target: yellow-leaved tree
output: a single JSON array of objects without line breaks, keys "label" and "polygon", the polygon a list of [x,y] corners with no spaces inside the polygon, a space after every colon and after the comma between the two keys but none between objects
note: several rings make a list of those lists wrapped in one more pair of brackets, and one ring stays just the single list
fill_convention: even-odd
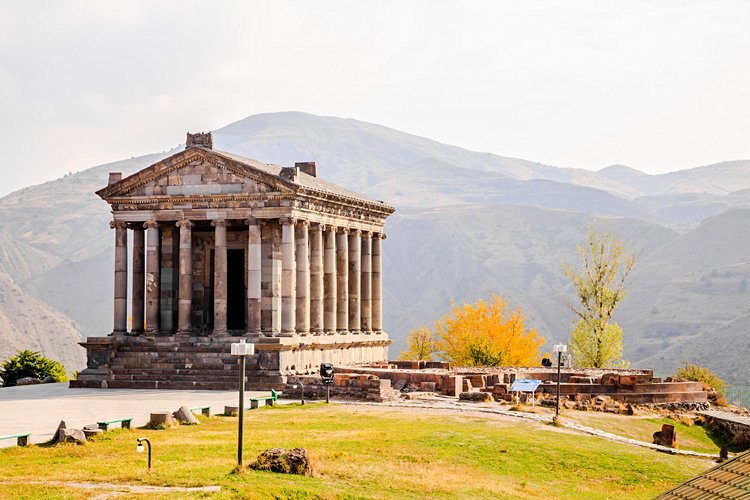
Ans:
[{"label": "yellow-leaved tree", "polygon": [[545,341],[534,328],[527,329],[525,325],[526,319],[520,308],[508,312],[508,301],[494,294],[488,302],[480,300],[475,303],[456,306],[436,323],[437,346],[443,359],[459,366],[532,366],[538,363],[541,347]]},{"label": "yellow-leaved tree", "polygon": [[411,331],[407,337],[407,343],[408,349],[400,353],[399,359],[404,360],[423,360],[432,361],[434,355],[438,350],[434,333],[425,326],[421,326]]}]

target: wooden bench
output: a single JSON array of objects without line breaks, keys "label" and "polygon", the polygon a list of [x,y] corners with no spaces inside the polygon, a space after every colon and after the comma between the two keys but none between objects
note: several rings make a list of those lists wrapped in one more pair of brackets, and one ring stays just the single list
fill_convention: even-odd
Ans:
[{"label": "wooden bench", "polygon": [[16,438],[17,440],[17,445],[20,446],[27,446],[28,444],[28,439],[30,435],[30,433],[25,433],[27,434],[16,434],[12,435],[0,436],[0,440],[11,439]]},{"label": "wooden bench", "polygon": [[273,389],[271,389],[271,395],[266,397],[250,398],[250,408],[255,409],[259,408],[260,401],[263,401],[266,405],[270,406],[274,406],[275,401],[278,399],[279,394]]},{"label": "wooden bench", "polygon": [[210,406],[199,406],[189,409],[193,412],[200,410],[201,413],[206,416],[210,416]]},{"label": "wooden bench", "polygon": [[116,419],[108,421],[102,421],[96,422],[100,429],[107,431],[109,425],[116,423],[121,423],[121,428],[126,429],[131,429],[131,421],[134,419],[131,417],[129,418]]}]

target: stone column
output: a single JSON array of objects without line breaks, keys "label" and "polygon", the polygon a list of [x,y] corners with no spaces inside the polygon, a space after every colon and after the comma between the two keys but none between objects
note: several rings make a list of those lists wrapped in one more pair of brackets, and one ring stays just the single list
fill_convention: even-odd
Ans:
[{"label": "stone column", "polygon": [[349,329],[349,320],[348,316],[349,312],[348,299],[349,283],[348,279],[349,273],[348,269],[349,263],[348,238],[349,230],[342,227],[336,235],[336,250],[337,312],[337,332],[346,333]]},{"label": "stone column", "polygon": [[114,274],[114,321],[113,334],[123,334],[127,333],[127,287],[128,263],[127,223],[123,221],[112,221],[109,226],[115,230],[115,251]]},{"label": "stone column", "polygon": [[258,337],[261,333],[261,320],[262,268],[261,239],[261,228],[258,219],[249,219],[245,221],[248,225],[248,245],[247,254],[248,258],[247,267],[247,333]]},{"label": "stone column", "polygon": [[159,254],[160,244],[160,234],[158,222],[153,221],[145,222],[143,227],[147,230],[146,251],[146,333],[149,335],[155,335],[159,332],[160,296],[160,291],[159,287],[160,279],[160,258]]},{"label": "stone column", "polygon": [[309,255],[309,231],[310,222],[302,220],[297,222],[296,227],[296,237],[295,235],[296,246],[296,330],[299,335],[307,335],[310,330],[310,278]]},{"label": "stone column", "polygon": [[179,273],[178,296],[178,328],[177,332],[180,334],[190,334],[192,330],[192,306],[193,284],[192,255],[192,229],[193,223],[188,220],[182,220],[175,223],[179,229]]},{"label": "stone column", "polygon": [[310,329],[314,334],[319,335],[322,333],[324,326],[324,281],[323,258],[323,249],[322,226],[319,224],[313,224],[310,229]]},{"label": "stone column", "polygon": [[323,300],[324,316],[323,314],[324,331],[329,334],[335,333],[336,329],[336,304],[337,298],[336,267],[336,235],[334,226],[326,226],[325,231],[325,240],[323,270]]},{"label": "stone column", "polygon": [[214,317],[213,334],[227,334],[227,261],[226,232],[227,222],[224,220],[214,220],[210,224],[215,227],[214,280]]},{"label": "stone column", "polygon": [[290,336],[295,332],[296,320],[296,279],[294,219],[288,218],[281,220],[282,226],[282,255],[281,312],[282,319],[281,334],[286,336]]},{"label": "stone column", "polygon": [[133,334],[141,334],[144,330],[144,326],[145,270],[145,236],[143,226],[136,225],[133,229],[132,278],[132,302],[131,306],[132,314],[132,323],[131,330]]},{"label": "stone column", "polygon": [[372,242],[372,271],[371,275],[372,283],[372,330],[375,332],[382,332],[382,256],[381,241],[386,238],[384,233],[374,235]]},{"label": "stone column", "polygon": [[349,297],[349,331],[355,333],[359,333],[361,324],[361,306],[360,302],[361,282],[361,230],[352,230],[349,235]]},{"label": "stone column", "polygon": [[372,233],[367,231],[363,233],[361,241],[362,246],[361,251],[361,299],[360,303],[361,321],[361,330],[368,334],[372,332],[371,309],[371,294],[372,290],[371,277],[371,253]]}]

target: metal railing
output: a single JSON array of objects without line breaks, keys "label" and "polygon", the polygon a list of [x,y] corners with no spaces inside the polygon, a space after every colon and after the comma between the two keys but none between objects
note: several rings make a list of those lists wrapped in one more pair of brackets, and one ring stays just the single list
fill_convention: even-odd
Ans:
[{"label": "metal railing", "polygon": [[729,403],[734,405],[738,405],[750,409],[750,386],[731,385],[727,390],[727,394],[726,398]]}]

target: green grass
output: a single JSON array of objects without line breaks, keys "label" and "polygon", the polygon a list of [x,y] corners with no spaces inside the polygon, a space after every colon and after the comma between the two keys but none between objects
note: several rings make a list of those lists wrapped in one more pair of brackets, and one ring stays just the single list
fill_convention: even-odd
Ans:
[{"label": "green grass", "polygon": [[[282,406],[248,413],[245,422],[245,464],[269,447],[304,447],[310,452],[316,471],[315,477],[292,476],[246,470],[235,474],[237,417],[201,417],[202,425],[160,430],[115,430],[86,445],[36,446],[0,450],[0,498],[89,498],[94,492],[64,485],[69,482],[97,482],[135,485],[188,486],[221,485],[222,493],[161,493],[162,497],[199,498],[343,498],[517,498],[521,497],[600,498],[612,497],[649,498],[709,468],[712,463],[685,457],[667,455],[570,432],[550,426],[497,417],[411,409],[311,404]],[[154,446],[154,471],[146,472],[146,455],[135,453],[136,437],[149,437]],[[160,498],[153,491],[142,498]],[[139,497],[129,492],[128,498]]]},{"label": "green grass", "polygon": [[[724,438],[708,429],[698,425],[687,425],[682,422],[674,420],[668,417],[652,416],[626,416],[595,412],[565,411],[564,418],[574,422],[625,437],[648,442],[652,442],[653,433],[660,430],[663,424],[673,425],[677,434],[678,449],[681,449],[718,455],[721,446],[727,442]],[[730,445],[728,450],[733,452],[742,451],[742,449]]]}]

